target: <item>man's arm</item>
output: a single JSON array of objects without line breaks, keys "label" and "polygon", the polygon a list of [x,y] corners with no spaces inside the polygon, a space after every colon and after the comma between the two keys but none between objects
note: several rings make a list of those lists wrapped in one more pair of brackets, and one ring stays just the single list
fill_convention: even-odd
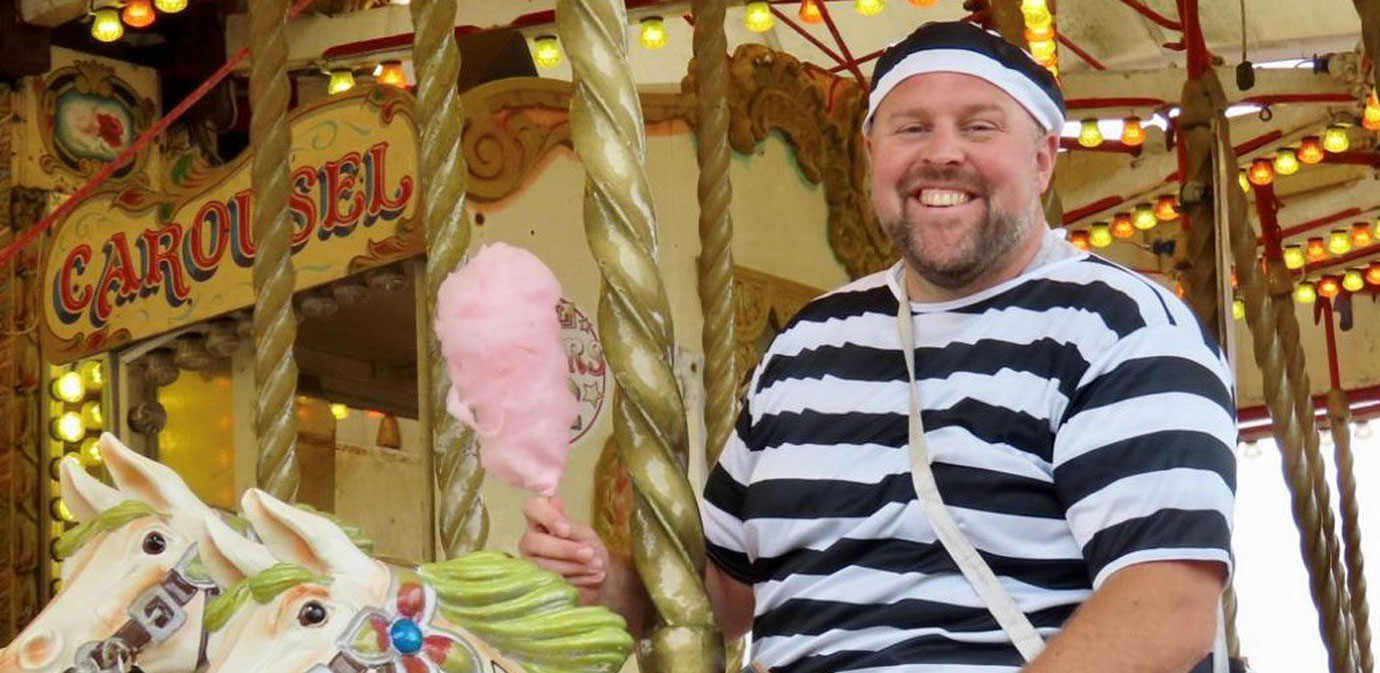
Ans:
[{"label": "man's arm", "polygon": [[[537,497],[529,500],[524,507],[528,527],[517,545],[521,554],[539,566],[559,574],[578,589],[581,604],[600,604],[622,615],[634,636],[639,637],[652,616],[649,599],[637,573],[630,563],[610,557],[606,547],[590,526],[569,520],[558,501],[548,498]],[[729,637],[741,636],[750,626],[754,610],[754,596],[751,587],[727,575],[711,560],[707,560],[704,579],[712,607],[720,629]]]},{"label": "man's arm", "polygon": [[1218,562],[1166,561],[1135,564],[1114,572],[1084,603],[1036,660],[1023,669],[1024,673],[1186,673],[1211,652],[1216,633],[1217,605],[1223,586],[1224,566]]}]

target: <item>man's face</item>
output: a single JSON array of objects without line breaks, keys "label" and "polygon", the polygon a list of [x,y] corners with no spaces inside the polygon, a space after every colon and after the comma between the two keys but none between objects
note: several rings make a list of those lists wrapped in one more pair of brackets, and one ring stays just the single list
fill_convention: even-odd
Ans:
[{"label": "man's face", "polygon": [[1003,90],[977,77],[954,73],[927,73],[907,78],[889,92],[877,109],[866,141],[872,165],[872,198],[881,224],[899,245],[912,269],[932,284],[947,289],[962,289],[1010,260],[1012,253],[1043,225],[1040,195],[1050,181],[1056,156],[1058,137],[1044,132],[1026,110]]}]

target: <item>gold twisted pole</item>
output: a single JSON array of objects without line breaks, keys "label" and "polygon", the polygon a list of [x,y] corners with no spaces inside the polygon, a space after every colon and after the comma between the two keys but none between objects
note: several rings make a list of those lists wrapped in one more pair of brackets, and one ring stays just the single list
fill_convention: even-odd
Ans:
[{"label": "gold twisted pole", "polygon": [[656,265],[656,235],[651,196],[644,167],[645,141],[641,108],[625,52],[626,10],[619,0],[557,0],[557,30],[571,60],[575,89],[570,108],[571,139],[587,173],[584,206],[585,233],[604,282],[597,316],[606,356],[619,387],[614,406],[614,435],[621,458],[632,479],[636,503],[632,517],[633,561],[656,610],[646,646],[651,669],[660,673],[721,673],[723,649],[703,583],[704,541],[694,493],[683,471],[686,448],[686,416],[671,363],[673,333],[667,296]]},{"label": "gold twisted pole", "polygon": [[[1306,435],[1311,433],[1293,411],[1294,382],[1289,380],[1283,347],[1274,326],[1276,307],[1271,304],[1264,276],[1260,272],[1256,255],[1255,233],[1244,217],[1245,199],[1238,189],[1218,184],[1217,188],[1229,194],[1231,249],[1252,338],[1254,357],[1262,372],[1265,397],[1273,422],[1273,431],[1280,448],[1295,521],[1300,533],[1301,550],[1310,581],[1310,592],[1319,612],[1319,628],[1328,652],[1331,673],[1354,673],[1354,662],[1346,628],[1342,620],[1337,585],[1332,582],[1316,504],[1312,496],[1303,449]],[[1230,147],[1219,135],[1217,157],[1232,156]],[[1276,273],[1276,264],[1271,262],[1271,274]],[[1289,286],[1285,275],[1284,288]]]},{"label": "gold twisted pole", "polygon": [[425,391],[431,429],[434,490],[438,495],[440,551],[447,558],[483,547],[488,531],[487,513],[479,493],[485,475],[480,465],[475,437],[446,412],[445,399],[451,384],[433,324],[436,299],[441,283],[459,264],[470,242],[470,231],[464,219],[464,204],[469,175],[461,142],[465,119],[457,87],[461,64],[460,50],[453,37],[457,7],[456,0],[413,0],[409,8],[415,29],[414,56],[418,78],[416,112],[420,128],[419,179],[423,191],[418,208],[418,219],[424,223],[427,247],[426,266],[426,308],[417,328],[426,334],[426,362],[421,389]]},{"label": "gold twisted pole", "polygon": [[294,499],[299,483],[299,471],[295,453],[297,434],[295,418],[297,370],[293,352],[297,326],[292,304],[295,280],[290,247],[293,226],[289,218],[288,205],[290,183],[289,160],[291,133],[287,118],[289,83],[286,70],[287,48],[285,33],[288,0],[257,0],[249,4],[251,25],[250,136],[252,151],[251,184],[253,197],[252,233],[256,248],[252,266],[252,281],[254,292],[253,330],[255,345],[255,380],[257,392],[255,418],[259,450],[255,473],[259,487],[284,500]]},{"label": "gold twisted pole", "polygon": [[725,0],[694,0],[692,4],[694,69],[697,100],[696,128],[697,136],[699,223],[701,248],[698,260],[699,282],[698,286],[703,316],[702,339],[705,361],[707,464],[714,465],[733,428],[735,417],[737,378],[733,353],[735,341],[732,275],[732,254],[733,224],[729,210],[732,194],[729,172],[730,167],[727,44],[724,30]]},{"label": "gold twisted pole", "polygon": [[[1353,455],[1351,450],[1350,409],[1346,393],[1335,386],[1328,394],[1328,417],[1334,444],[1335,465],[1338,474],[1339,501],[1341,513],[1341,531],[1344,544],[1344,558],[1351,613],[1357,649],[1359,670],[1363,673],[1372,673],[1374,665],[1367,598],[1367,586],[1358,513]],[[1330,310],[1326,318],[1331,321]]]},{"label": "gold twisted pole", "polygon": [[[711,467],[716,464],[735,424],[738,376],[734,354],[735,336],[732,245],[733,225],[729,208],[731,201],[728,90],[728,56],[724,25],[726,10],[725,0],[693,0],[691,8],[695,21],[693,32],[693,72],[697,105],[695,118],[697,141],[700,253],[697,262],[699,277],[698,288],[702,312],[702,345],[705,357],[704,378],[705,383],[706,463]],[[742,659],[743,639],[725,642],[727,670],[732,673]]]}]

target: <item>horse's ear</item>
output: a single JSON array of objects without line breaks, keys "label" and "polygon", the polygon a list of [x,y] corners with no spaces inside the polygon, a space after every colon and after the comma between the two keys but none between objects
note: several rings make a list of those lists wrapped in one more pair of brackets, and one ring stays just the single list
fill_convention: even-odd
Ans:
[{"label": "horse's ear", "polygon": [[78,521],[85,521],[93,518],[100,513],[122,502],[123,498],[119,492],[89,475],[76,458],[70,455],[63,458],[60,464],[60,491],[62,500],[70,514]]},{"label": "horse's ear", "polygon": [[105,464],[118,488],[127,495],[147,503],[160,513],[173,516],[187,514],[197,516],[209,510],[196,495],[192,493],[180,476],[169,467],[141,455],[123,444],[111,433],[102,433],[98,446]]},{"label": "horse's ear", "polygon": [[227,587],[265,570],[274,565],[275,559],[267,548],[240,535],[223,522],[212,512],[203,513],[203,531],[199,541],[200,557],[211,576],[220,586]]},{"label": "horse's ear", "polygon": [[324,517],[291,506],[258,489],[248,489],[242,498],[241,503],[244,515],[249,519],[255,531],[276,558],[301,565],[317,573],[350,577],[365,581],[380,570],[378,564],[357,548],[339,526]]}]

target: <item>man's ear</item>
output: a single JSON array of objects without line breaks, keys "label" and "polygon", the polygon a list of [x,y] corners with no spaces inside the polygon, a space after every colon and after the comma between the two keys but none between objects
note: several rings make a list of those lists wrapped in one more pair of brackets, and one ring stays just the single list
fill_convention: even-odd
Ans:
[{"label": "man's ear", "polygon": [[1040,181],[1041,193],[1047,191],[1050,187],[1054,170],[1057,164],[1060,141],[1059,133],[1047,132],[1036,143],[1036,167]]}]

